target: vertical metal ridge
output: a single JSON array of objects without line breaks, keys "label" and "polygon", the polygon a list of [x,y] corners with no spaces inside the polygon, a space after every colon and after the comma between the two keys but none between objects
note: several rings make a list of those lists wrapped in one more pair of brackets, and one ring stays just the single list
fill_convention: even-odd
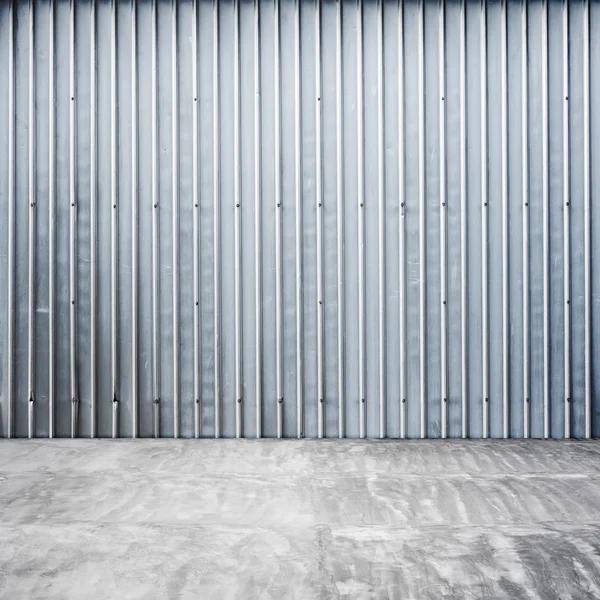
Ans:
[{"label": "vertical metal ridge", "polygon": [[255,366],[256,425],[256,438],[262,438],[262,388],[263,352],[262,329],[262,200],[261,196],[262,188],[261,165],[261,98],[260,41],[260,7],[259,0],[253,0],[254,14],[254,44],[253,48],[254,54],[254,194],[255,210],[254,219],[255,241]]},{"label": "vertical metal ridge", "polygon": [[338,434],[339,438],[345,437],[345,316],[344,289],[344,158],[343,135],[343,109],[342,34],[343,30],[342,17],[342,0],[337,0],[336,5],[336,63],[335,67],[336,87],[336,203],[337,213],[336,218],[337,234],[337,353],[338,405]]},{"label": "vertical metal ridge", "polygon": [[295,265],[296,287],[295,291],[296,325],[296,401],[297,423],[297,438],[304,437],[304,375],[303,362],[304,358],[303,317],[303,245],[302,212],[303,208],[302,197],[302,139],[301,126],[302,122],[301,91],[301,53],[300,20],[300,0],[295,0],[294,5],[294,99],[295,121],[294,142],[295,180],[294,184],[295,204]]},{"label": "vertical metal ridge", "polygon": [[418,0],[418,130],[418,144],[419,148],[418,165],[419,196],[418,200],[419,208],[419,299],[420,321],[419,358],[420,398],[420,438],[427,438],[427,349],[426,340],[427,330],[426,297],[427,288],[426,273],[426,200],[425,187],[426,183],[425,172],[425,95],[424,70],[424,37],[425,15],[424,0]]},{"label": "vertical metal ridge", "polygon": [[510,435],[510,360],[509,317],[509,262],[508,229],[509,208],[508,203],[508,113],[507,50],[507,0],[501,0],[501,7],[501,156],[501,179],[502,241],[502,366],[503,394],[502,398],[503,410],[503,437],[507,439]]},{"label": "vertical metal ridge", "polygon": [[445,439],[448,435],[448,375],[447,352],[448,345],[447,338],[447,226],[446,159],[446,120],[445,97],[446,93],[445,68],[445,0],[439,0],[439,92],[440,96],[439,115],[439,126],[440,138],[439,142],[440,154],[440,274],[441,316],[440,326],[441,352],[441,436]]},{"label": "vertical metal ridge", "polygon": [[28,399],[28,438],[35,438],[35,350],[34,346],[35,334],[35,303],[36,299],[35,280],[36,224],[35,155],[36,132],[35,121],[35,41],[34,36],[35,0],[29,0],[29,18],[28,45],[29,49],[28,94],[28,186],[29,213],[28,252],[28,363],[27,371]]},{"label": "vertical metal ridge", "polygon": [[8,210],[7,293],[7,392],[7,438],[14,437],[15,420],[14,415],[14,373],[15,367],[14,363],[15,305],[14,291],[15,285],[15,173],[16,169],[15,152],[15,108],[14,39],[14,5],[16,0],[11,0],[8,9],[9,22],[8,29],[9,38],[8,59],[8,192]]},{"label": "vertical metal ridge", "polygon": [[468,285],[467,262],[467,233],[468,229],[467,214],[467,130],[466,107],[466,46],[467,42],[466,21],[466,0],[461,0],[460,7],[460,50],[459,54],[460,68],[460,90],[459,94],[460,100],[460,251],[461,273],[460,285],[461,303],[461,437],[466,439],[469,435],[468,373]]},{"label": "vertical metal ridge", "polygon": [[213,206],[214,214],[213,218],[214,270],[214,354],[215,358],[214,367],[215,438],[221,437],[221,270],[220,225],[220,142],[219,133],[220,119],[219,68],[219,0],[213,0],[213,131]]},{"label": "vertical metal ridge", "polygon": [[549,138],[548,69],[549,56],[548,37],[548,7],[547,0],[542,0],[542,49],[543,53],[542,66],[542,197],[543,277],[543,410],[543,438],[549,438],[551,434],[550,411],[550,283],[549,277],[550,261],[549,228]]},{"label": "vertical metal ridge", "polygon": [[77,294],[77,196],[76,183],[77,179],[76,168],[76,112],[75,99],[76,77],[76,58],[75,39],[76,31],[75,0],[70,0],[70,30],[69,81],[70,99],[69,122],[69,188],[70,210],[70,226],[69,239],[70,243],[69,256],[70,324],[70,389],[71,411],[71,438],[77,437],[78,431],[78,410],[79,406],[77,372],[77,312],[76,308]]},{"label": "vertical metal ridge", "polygon": [[118,84],[117,63],[117,13],[118,7],[117,0],[112,0],[111,7],[111,138],[111,199],[112,203],[111,224],[111,375],[112,397],[112,438],[119,438],[119,409],[118,386],[118,209],[117,205],[118,199],[118,144],[117,133],[118,129],[117,116],[117,88]]},{"label": "vertical metal ridge", "polygon": [[356,27],[357,43],[357,162],[358,228],[358,279],[359,343],[358,351],[359,365],[359,438],[366,438],[366,327],[365,252],[365,214],[364,202],[365,198],[364,181],[364,97],[363,62],[363,17],[362,0],[357,0],[357,23]]},{"label": "vertical metal ridge", "polygon": [[406,438],[406,411],[407,373],[406,333],[406,230],[405,217],[406,213],[405,174],[405,96],[404,91],[405,87],[404,80],[405,75],[404,56],[404,0],[398,0],[398,148],[398,182],[400,211],[399,228],[399,299],[400,351],[400,438]]},{"label": "vertical metal ridge", "polygon": [[157,6],[158,0],[152,0],[151,48],[152,59],[151,102],[151,142],[152,212],[152,388],[153,410],[153,431],[155,439],[160,437],[160,329],[159,296],[160,273],[159,268],[159,199],[158,130],[158,96],[157,73],[158,66],[157,57]]},{"label": "vertical metal ridge", "polygon": [[172,283],[173,327],[173,393],[174,425],[173,432],[174,438],[178,438],[180,433],[180,417],[179,378],[180,374],[179,323],[179,122],[178,66],[177,35],[178,13],[178,0],[171,0],[172,32],[171,41],[172,45],[171,52],[172,66],[171,75],[172,97],[172,205],[172,263],[173,279]]},{"label": "vertical metal ridge", "polygon": [[277,437],[281,438],[283,434],[283,332],[282,309],[282,204],[281,161],[282,150],[281,143],[281,104],[280,91],[281,87],[280,46],[280,0],[274,0],[274,104],[275,108],[274,129],[274,196],[275,236],[275,271],[276,287],[275,291],[276,317],[276,403]]},{"label": "vertical metal ridge", "polygon": [[96,101],[96,0],[90,0],[90,225],[90,374],[90,437],[95,438],[97,434],[97,157],[97,138],[96,134],[97,124]]},{"label": "vertical metal ridge", "polygon": [[480,90],[481,146],[480,150],[481,156],[481,197],[482,205],[481,209],[482,219],[482,392],[483,416],[482,435],[483,439],[489,437],[489,336],[488,289],[488,196],[487,131],[487,43],[486,20],[486,0],[481,0],[480,11]]},{"label": "vertical metal ridge", "polygon": [[584,151],[583,161],[584,195],[583,199],[584,207],[584,308],[584,399],[585,421],[584,437],[588,438],[592,437],[592,307],[591,284],[591,218],[591,191],[590,148],[591,142],[590,115],[590,0],[584,0],[583,23],[583,129]]},{"label": "vertical metal ridge", "polygon": [[201,373],[200,354],[200,282],[199,261],[199,185],[198,168],[199,154],[198,150],[199,138],[198,111],[198,15],[197,0],[193,0],[192,5],[192,85],[193,91],[192,114],[192,184],[193,238],[193,299],[194,303],[193,312],[193,375],[194,405],[194,437],[199,438],[201,434],[201,388],[200,377]]},{"label": "vertical metal ridge", "polygon": [[526,439],[531,436],[530,417],[530,335],[529,331],[530,321],[529,287],[530,277],[529,254],[529,140],[528,130],[529,126],[528,109],[528,15],[527,0],[521,0],[521,33],[522,37],[521,72],[522,103],[521,107],[522,147],[522,169],[523,253],[523,395],[524,403],[523,414],[524,422],[523,434]]},{"label": "vertical metal ridge", "polygon": [[[55,306],[55,225],[56,203],[55,122],[55,98],[54,75],[55,64],[54,53],[54,0],[49,0],[49,35],[48,50],[49,72],[49,103],[48,107],[49,115],[48,126],[49,162],[49,188],[48,209],[49,213],[48,262],[49,309],[48,321],[49,325],[48,338],[48,396],[49,438],[53,438],[55,434]],[[13,115],[13,108],[9,107],[9,114]],[[9,181],[11,164],[9,160]]]},{"label": "vertical metal ridge", "polygon": [[378,317],[379,337],[379,437],[384,439],[387,435],[387,385],[386,370],[387,364],[386,341],[386,307],[385,236],[385,189],[384,172],[385,168],[384,131],[384,97],[383,16],[383,0],[377,0],[377,137],[377,191],[378,213],[378,276],[379,298],[379,313]]},{"label": "vertical metal ridge", "polygon": [[564,319],[564,411],[565,415],[564,432],[565,439],[571,437],[571,331],[570,298],[571,289],[570,274],[570,191],[569,187],[570,181],[569,173],[570,167],[569,142],[569,30],[568,0],[563,0],[562,13],[562,78],[563,92],[563,203],[563,261],[564,307],[563,311]]},{"label": "vertical metal ridge", "polygon": [[132,368],[131,380],[132,406],[132,437],[137,439],[139,426],[138,369],[138,133],[137,66],[137,0],[131,0],[132,23],[131,28],[131,124],[131,141],[132,145],[131,168],[132,220],[132,257],[131,274],[132,296],[131,316],[132,324],[132,344],[131,348]]},{"label": "vertical metal ridge", "polygon": [[234,318],[235,340],[235,377],[236,409],[236,437],[241,437],[243,428],[242,417],[242,397],[243,393],[242,370],[242,325],[241,302],[241,264],[242,260],[241,251],[241,187],[240,124],[240,85],[239,62],[239,0],[233,0],[234,24],[234,43],[233,47],[234,55],[233,85],[234,103],[234,200],[234,252],[235,256],[234,267]]},{"label": "vertical metal ridge", "polygon": [[317,390],[318,438],[324,437],[325,402],[324,393],[323,353],[324,349],[323,330],[324,317],[323,312],[324,293],[323,282],[323,198],[322,123],[322,101],[321,97],[322,89],[321,24],[321,0],[315,0],[315,94],[316,98],[315,115],[315,145],[316,181],[315,186],[316,198],[316,261],[317,319]]}]

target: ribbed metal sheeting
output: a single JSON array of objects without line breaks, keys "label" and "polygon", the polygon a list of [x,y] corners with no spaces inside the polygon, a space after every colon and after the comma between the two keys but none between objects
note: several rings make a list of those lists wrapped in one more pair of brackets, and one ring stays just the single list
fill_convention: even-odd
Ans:
[{"label": "ribbed metal sheeting", "polygon": [[600,94],[600,4],[595,2],[347,1],[77,2],[15,1],[0,4],[0,171],[1,393],[0,436],[195,437],[589,437],[598,431],[599,348],[600,219],[592,220],[600,187],[600,119],[596,107]]}]

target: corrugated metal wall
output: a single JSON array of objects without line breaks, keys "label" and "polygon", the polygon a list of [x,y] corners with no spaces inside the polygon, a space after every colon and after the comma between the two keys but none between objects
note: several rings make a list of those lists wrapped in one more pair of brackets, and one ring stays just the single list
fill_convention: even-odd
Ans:
[{"label": "corrugated metal wall", "polygon": [[600,5],[594,2],[343,2],[266,1],[68,3],[51,0],[0,4],[0,281],[4,301],[0,313],[1,398],[0,436],[159,436],[582,437],[597,433],[600,414],[593,397],[600,386],[598,342],[600,219],[593,220],[600,180],[600,70]]}]

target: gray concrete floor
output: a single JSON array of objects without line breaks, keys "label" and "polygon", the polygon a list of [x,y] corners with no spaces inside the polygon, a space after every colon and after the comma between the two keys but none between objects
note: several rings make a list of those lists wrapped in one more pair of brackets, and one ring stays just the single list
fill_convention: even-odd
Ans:
[{"label": "gray concrete floor", "polygon": [[0,442],[0,598],[95,598],[312,599],[347,598],[372,599],[535,599],[600,598],[600,442],[354,441],[142,440],[138,441],[24,440]]}]

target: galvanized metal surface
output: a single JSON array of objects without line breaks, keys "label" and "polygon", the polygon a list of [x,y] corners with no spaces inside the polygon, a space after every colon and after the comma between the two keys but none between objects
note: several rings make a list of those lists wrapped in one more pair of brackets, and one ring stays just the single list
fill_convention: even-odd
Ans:
[{"label": "galvanized metal surface", "polygon": [[591,437],[600,426],[594,391],[600,388],[598,309],[600,279],[594,271],[600,250],[600,225],[593,222],[600,174],[600,121],[593,110],[600,86],[600,4],[582,2],[332,1],[95,2],[16,0],[0,5],[0,137],[4,159],[0,164],[0,281],[5,299],[0,316],[0,436],[330,437]]}]

